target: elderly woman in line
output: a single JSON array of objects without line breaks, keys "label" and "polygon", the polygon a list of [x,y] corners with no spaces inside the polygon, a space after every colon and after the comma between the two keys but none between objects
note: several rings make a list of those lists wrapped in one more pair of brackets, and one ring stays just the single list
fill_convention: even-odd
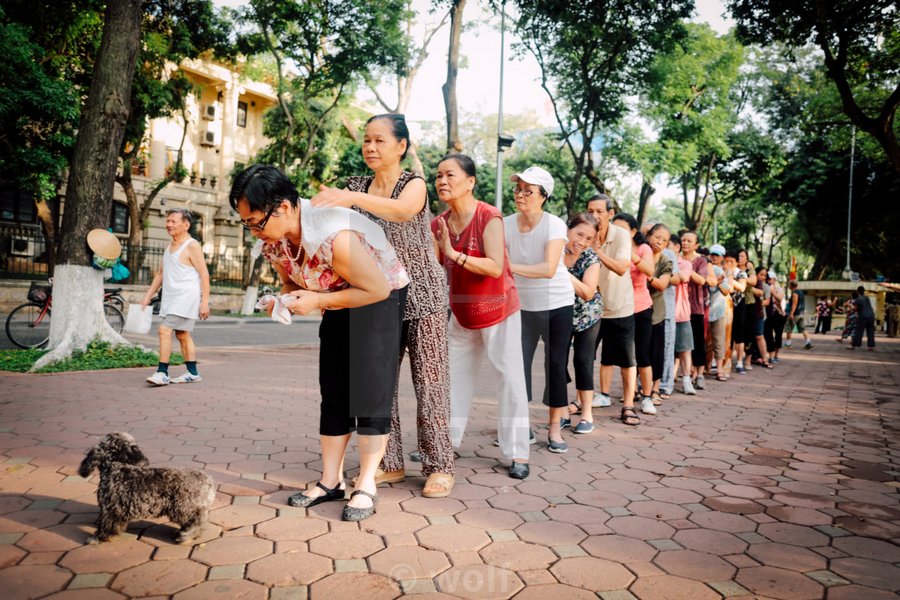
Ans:
[{"label": "elderly woman in line", "polygon": [[[349,177],[346,189],[324,187],[311,201],[313,206],[340,206],[353,208],[381,226],[411,278],[406,307],[402,316],[401,361],[403,352],[408,350],[417,402],[417,431],[423,474],[427,477],[422,496],[437,498],[449,495],[454,484],[455,460],[449,429],[450,400],[447,339],[447,295],[443,272],[432,251],[432,238],[429,227],[431,219],[426,200],[426,185],[421,177],[400,167],[410,146],[410,135],[403,115],[383,114],[371,117],[366,124],[362,155],[373,175]],[[397,483],[406,478],[398,408],[398,398],[395,394],[392,410],[392,427],[387,449],[376,479],[380,483]]]},{"label": "elderly woman in line", "polygon": [[562,259],[564,247],[568,239],[566,224],[558,217],[544,211],[544,205],[553,193],[554,181],[551,175],[541,167],[532,166],[510,178],[516,184],[513,193],[517,212],[504,218],[505,240],[509,258],[522,306],[522,349],[528,398],[532,398],[531,369],[534,355],[540,338],[544,340],[544,362],[545,380],[544,401],[549,407],[548,449],[554,453],[566,453],[569,447],[560,434],[569,405],[567,387],[567,352],[572,335],[575,294],[569,273]]},{"label": "elderly woman in line", "polygon": [[476,199],[473,194],[476,181],[476,167],[470,156],[455,154],[443,158],[437,168],[436,187],[439,198],[450,208],[432,221],[437,255],[447,271],[450,293],[449,349],[451,385],[451,428],[453,445],[459,448],[466,428],[479,367],[488,363],[498,384],[498,444],[505,459],[511,461],[509,477],[524,479],[529,475],[529,419],[521,347],[521,314],[518,295],[504,246],[504,231],[501,213],[494,207]]},{"label": "elderly woman in line", "polygon": [[282,293],[292,296],[285,303],[292,314],[304,314],[321,311],[319,369],[321,404],[319,427],[323,467],[322,478],[309,490],[292,495],[287,502],[295,507],[311,507],[320,503],[344,499],[343,469],[346,450],[352,431],[356,431],[361,465],[355,488],[341,518],[352,522],[364,519],[375,513],[377,502],[375,475],[383,455],[391,425],[391,405],[399,370],[400,321],[409,279],[394,250],[379,227],[361,215],[345,208],[313,208],[307,200],[299,199],[296,189],[282,172],[270,165],[254,165],[236,176],[230,195],[230,204],[240,215],[243,226],[264,243],[263,254],[282,278]]}]

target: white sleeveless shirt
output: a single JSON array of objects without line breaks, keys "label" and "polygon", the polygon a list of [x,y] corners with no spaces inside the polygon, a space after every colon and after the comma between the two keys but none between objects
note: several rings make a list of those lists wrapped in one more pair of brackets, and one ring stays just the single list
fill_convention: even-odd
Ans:
[{"label": "white sleeveless shirt", "polygon": [[170,252],[168,245],[164,251],[163,264],[163,275],[162,298],[160,308],[160,316],[172,315],[190,319],[198,319],[201,294],[200,275],[192,265],[181,263],[180,256],[189,245],[196,242],[195,238],[189,238],[174,252]]}]

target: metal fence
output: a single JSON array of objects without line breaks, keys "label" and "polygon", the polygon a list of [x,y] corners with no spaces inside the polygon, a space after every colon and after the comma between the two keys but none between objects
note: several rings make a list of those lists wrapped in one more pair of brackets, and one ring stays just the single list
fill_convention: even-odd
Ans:
[{"label": "metal fence", "polygon": [[[0,233],[0,278],[9,279],[41,279],[48,277],[48,257],[45,240],[42,232],[33,229],[15,228],[1,228]],[[162,264],[166,243],[152,243],[136,246],[124,244],[121,260],[131,271],[129,278],[118,283],[144,285],[149,284]],[[251,257],[246,252],[241,255],[235,255],[235,248],[223,253],[206,255],[207,266],[210,274],[211,285],[221,287],[241,287],[250,266]],[[271,271],[264,265],[262,281],[267,282],[271,280]]]}]

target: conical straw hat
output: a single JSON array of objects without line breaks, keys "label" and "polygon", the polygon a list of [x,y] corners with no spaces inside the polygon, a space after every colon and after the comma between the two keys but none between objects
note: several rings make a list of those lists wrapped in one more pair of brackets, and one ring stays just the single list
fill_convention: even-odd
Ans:
[{"label": "conical straw hat", "polygon": [[87,236],[87,244],[96,256],[111,260],[117,260],[121,254],[122,250],[121,244],[115,235],[106,230],[97,228],[90,231]]}]

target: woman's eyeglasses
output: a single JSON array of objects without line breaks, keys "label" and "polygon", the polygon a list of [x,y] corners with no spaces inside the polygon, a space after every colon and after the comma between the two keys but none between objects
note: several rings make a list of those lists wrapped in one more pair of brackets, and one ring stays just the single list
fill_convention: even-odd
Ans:
[{"label": "woman's eyeglasses", "polygon": [[513,188],[512,192],[514,196],[520,195],[527,198],[531,196],[535,193],[535,190],[529,189]]},{"label": "woman's eyeglasses", "polygon": [[249,224],[241,220],[240,223],[245,229],[253,231],[260,231],[264,230],[266,226],[268,221],[278,207],[278,205],[275,205],[267,212],[263,219],[258,222],[254,224]]}]

